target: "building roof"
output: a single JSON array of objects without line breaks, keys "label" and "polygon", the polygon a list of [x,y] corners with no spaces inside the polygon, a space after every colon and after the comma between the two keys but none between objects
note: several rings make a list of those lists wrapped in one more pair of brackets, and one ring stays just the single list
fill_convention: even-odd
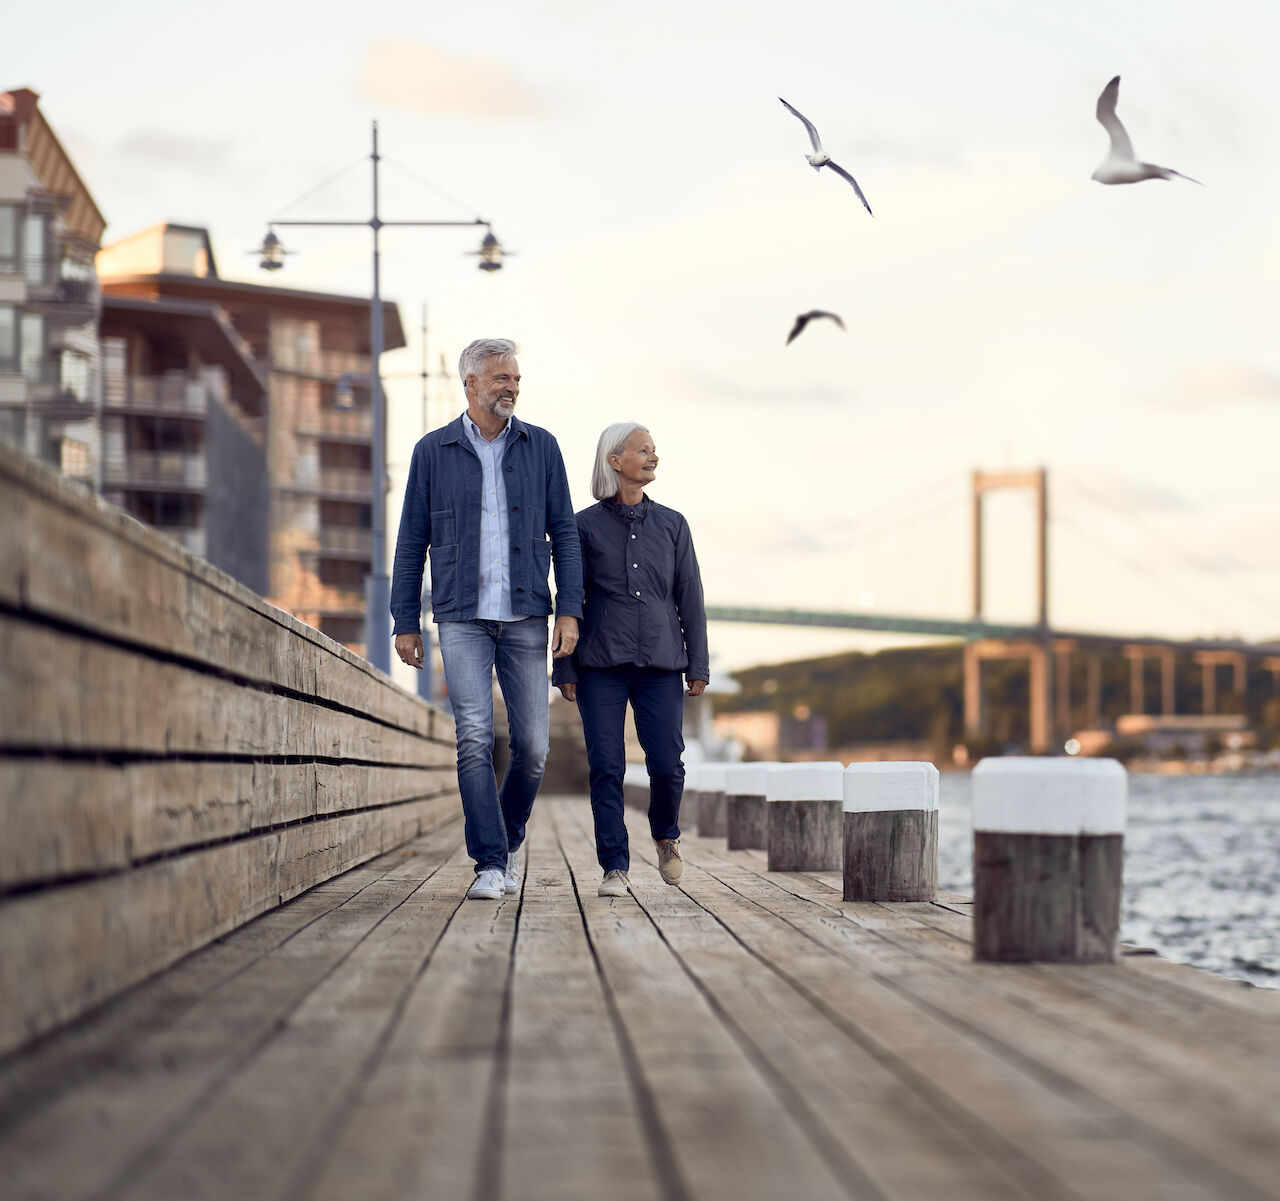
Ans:
[{"label": "building roof", "polygon": [[24,155],[47,191],[67,198],[69,202],[64,218],[69,232],[94,246],[98,246],[107,223],[64,148],[39,110],[39,94],[28,88],[20,88],[0,93],[0,152],[10,151]]},{"label": "building roof", "polygon": [[224,367],[232,379],[233,393],[240,408],[253,415],[262,414],[268,386],[264,368],[243,348],[241,339],[217,304],[209,301],[151,298],[105,294],[102,298],[101,332],[107,336],[126,330],[152,335],[177,333],[192,344],[203,358]]},{"label": "building roof", "polygon": [[[370,298],[254,284],[211,277],[199,277],[183,274],[161,273],[112,276],[102,276],[100,280],[104,295],[168,296],[211,299],[221,304],[248,304],[268,309],[287,309],[295,313],[311,313],[317,316],[346,316],[367,318],[370,306]],[[396,302],[384,300],[384,350],[401,349],[407,344]]]}]

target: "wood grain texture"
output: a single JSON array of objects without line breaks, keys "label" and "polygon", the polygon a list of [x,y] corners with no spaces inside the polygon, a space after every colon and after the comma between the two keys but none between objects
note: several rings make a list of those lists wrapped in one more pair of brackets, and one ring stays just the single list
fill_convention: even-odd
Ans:
[{"label": "wood grain texture", "polygon": [[642,813],[628,814],[634,849],[629,896],[600,899],[589,809],[582,798],[539,798],[529,825],[523,893],[494,903],[462,900],[472,870],[455,820],[267,912],[24,1053],[0,1058],[0,1173],[7,1201],[167,1201],[171,1198],[398,1201],[406,1197],[565,1198],[616,1196],[624,1201],[857,1197],[869,1201],[1040,1201],[1275,1201],[1279,1198],[1280,992],[1246,988],[1149,955],[1112,964],[997,964],[973,961],[965,900],[946,894],[935,903],[842,902],[840,871],[768,873],[766,854],[688,835],[681,886],[660,881]]},{"label": "wood grain texture", "polygon": [[725,793],[720,790],[711,791],[699,790],[696,811],[696,819],[697,831],[700,837],[723,838],[726,832],[725,801]]},{"label": "wood grain texture", "polygon": [[767,801],[767,862],[769,871],[832,871],[841,869],[843,852],[842,805],[839,800],[823,801]]},{"label": "wood grain texture", "polygon": [[1123,868],[1123,835],[1048,835],[974,831],[974,951],[976,958],[995,961],[1114,962],[1118,956],[1120,908]]},{"label": "wood grain texture", "polygon": [[766,802],[764,796],[727,793],[725,799],[725,834],[727,847],[732,850],[745,849],[765,849],[767,845],[767,825]]},{"label": "wood grain texture", "polygon": [[878,812],[843,812],[843,899],[847,901],[887,901],[900,902],[931,901],[937,898],[938,858],[938,810],[897,810]]}]

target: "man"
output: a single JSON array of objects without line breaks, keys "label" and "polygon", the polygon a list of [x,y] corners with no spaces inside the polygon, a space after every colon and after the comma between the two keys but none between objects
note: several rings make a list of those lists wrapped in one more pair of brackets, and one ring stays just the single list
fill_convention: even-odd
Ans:
[{"label": "man", "polygon": [[[550,433],[514,417],[521,381],[514,343],[504,338],[473,341],[463,352],[458,365],[469,406],[463,416],[421,438],[413,452],[395,554],[391,599],[396,651],[403,662],[421,670],[424,656],[419,622],[424,558],[430,552],[432,610],[456,725],[458,774],[467,849],[477,876],[466,897],[496,899],[519,890],[518,852],[543,774],[549,742],[547,661],[548,617],[553,607],[547,578],[554,558],[557,593],[552,648],[555,658],[570,656],[576,645],[584,595],[580,546],[562,455]],[[491,756],[494,742],[492,683],[495,668],[509,716],[511,759],[499,789]]]}]

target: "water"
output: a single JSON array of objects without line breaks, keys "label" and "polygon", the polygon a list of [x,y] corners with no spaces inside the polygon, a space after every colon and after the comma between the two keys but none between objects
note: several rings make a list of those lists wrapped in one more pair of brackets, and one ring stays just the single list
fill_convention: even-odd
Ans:
[{"label": "water", "polygon": [[[1121,939],[1153,948],[1169,958],[1264,986],[1280,987],[1280,776],[1174,776],[1130,775]],[[971,778],[965,773],[947,773],[941,780],[940,843],[940,887],[969,895],[972,891],[970,806]]]}]

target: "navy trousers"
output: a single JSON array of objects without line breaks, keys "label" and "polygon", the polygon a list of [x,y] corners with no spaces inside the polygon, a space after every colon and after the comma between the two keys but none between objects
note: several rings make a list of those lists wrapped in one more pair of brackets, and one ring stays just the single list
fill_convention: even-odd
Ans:
[{"label": "navy trousers", "polygon": [[650,779],[649,825],[653,839],[679,838],[678,816],[684,781],[682,724],[684,691],[681,673],[627,665],[608,669],[579,668],[576,699],[583,725],[589,768],[590,793],[599,863],[605,872],[616,869],[629,870],[629,847],[624,817],[623,778],[625,767],[625,711],[630,702]]}]

